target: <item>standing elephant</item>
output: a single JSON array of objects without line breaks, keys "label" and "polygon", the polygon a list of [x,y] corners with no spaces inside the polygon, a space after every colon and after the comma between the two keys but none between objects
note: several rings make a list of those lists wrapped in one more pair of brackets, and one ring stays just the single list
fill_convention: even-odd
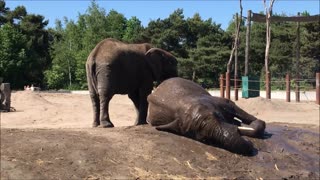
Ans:
[{"label": "standing elephant", "polygon": [[[180,78],[172,78],[162,82],[152,94],[148,96],[149,107],[149,111],[147,119],[148,123],[156,127],[157,130],[167,131],[193,138],[197,140],[212,144],[216,144],[230,151],[242,154],[251,154],[254,150],[253,144],[240,136],[243,135],[254,137],[262,137],[266,126],[264,121],[260,120],[249,114],[240,108],[233,102],[225,98],[215,97],[211,96],[207,91],[197,84],[191,81]],[[242,123],[234,118],[242,119]]]},{"label": "standing elephant", "polygon": [[160,82],[168,78],[177,76],[177,61],[173,55],[159,48],[151,48],[151,45],[146,43],[142,44],[127,44],[111,38],[104,40],[97,44],[88,57],[86,64],[86,70],[88,86],[93,108],[93,127],[114,127],[113,123],[110,121],[109,112],[109,102],[112,98],[114,94],[128,94],[129,97],[133,102],[137,111],[136,125],[146,124],[147,109],[148,107],[147,97],[151,92],[153,88],[153,82],[156,81]]}]

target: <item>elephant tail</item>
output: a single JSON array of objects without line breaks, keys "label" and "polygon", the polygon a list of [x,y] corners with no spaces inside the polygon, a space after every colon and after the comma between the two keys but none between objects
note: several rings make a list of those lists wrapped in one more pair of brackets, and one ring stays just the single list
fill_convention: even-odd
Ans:
[{"label": "elephant tail", "polygon": [[98,94],[97,85],[96,67],[96,65],[95,60],[90,60],[92,61],[88,61],[90,62],[86,64],[87,76],[88,85],[90,93],[95,92],[93,93]]}]

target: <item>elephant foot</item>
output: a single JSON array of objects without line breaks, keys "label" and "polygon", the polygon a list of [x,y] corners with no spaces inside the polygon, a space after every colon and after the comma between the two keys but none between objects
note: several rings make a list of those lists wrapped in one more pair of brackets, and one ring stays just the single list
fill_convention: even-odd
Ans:
[{"label": "elephant foot", "polygon": [[93,122],[92,127],[94,128],[99,126],[101,124],[97,122]]},{"label": "elephant foot", "polygon": [[248,126],[239,126],[239,128],[238,128],[241,135],[250,136],[248,137],[262,138],[264,135],[264,131],[266,127],[266,125],[264,121],[258,119],[254,121]]},{"label": "elephant foot", "polygon": [[139,121],[135,123],[136,126],[141,125],[149,124],[145,121]]},{"label": "elephant foot", "polygon": [[259,119],[258,119],[254,121],[250,124],[250,128],[251,127],[256,130],[255,132],[255,136],[253,137],[262,138],[264,135],[265,130],[266,126],[266,123],[263,121]]},{"label": "elephant foot", "polygon": [[114,127],[113,123],[110,121],[100,121],[100,125],[97,127],[104,128],[109,128]]}]

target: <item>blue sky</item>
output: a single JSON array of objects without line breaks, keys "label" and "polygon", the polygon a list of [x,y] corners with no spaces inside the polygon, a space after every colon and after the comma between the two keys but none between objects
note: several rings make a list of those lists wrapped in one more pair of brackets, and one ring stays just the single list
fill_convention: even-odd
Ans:
[{"label": "blue sky", "polygon": [[[152,0],[142,0],[144,1],[128,0],[124,1],[118,0],[96,0],[100,7],[105,9],[107,13],[112,9],[116,10],[116,11],[125,15],[128,19],[135,16],[142,21],[143,26],[147,26],[150,20],[163,19],[167,17],[175,10],[179,8],[183,8],[185,17],[192,17],[195,13],[199,13],[202,19],[212,18],[214,22],[221,25],[223,29],[227,28],[233,14],[240,11],[238,0]],[[63,16],[69,19],[77,20],[78,13],[85,14],[87,7],[91,4],[91,0],[82,0],[78,1],[74,0],[13,0],[5,0],[8,8],[13,9],[17,6],[22,5],[26,7],[28,13],[39,14],[44,16],[49,22],[48,27],[54,27],[56,18],[57,19],[63,20]],[[306,10],[312,15],[319,14],[320,5],[318,0],[276,0],[273,9],[273,13],[284,13],[288,15],[295,15],[299,12],[302,12]],[[263,0],[243,0],[242,4],[243,8],[243,15],[247,15],[247,10],[251,9],[254,12],[264,11]],[[269,0],[267,0],[267,4],[269,4]]]}]

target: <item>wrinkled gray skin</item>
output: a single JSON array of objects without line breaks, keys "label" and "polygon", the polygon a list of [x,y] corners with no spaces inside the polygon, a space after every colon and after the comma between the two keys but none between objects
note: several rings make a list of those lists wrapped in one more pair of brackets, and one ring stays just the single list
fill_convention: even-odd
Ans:
[{"label": "wrinkled gray skin", "polygon": [[[167,131],[193,138],[197,140],[211,144],[215,144],[233,152],[250,155],[254,152],[254,148],[251,142],[245,140],[245,139],[240,136],[243,135],[254,137],[262,137],[266,126],[264,121],[258,119],[236,106],[234,102],[224,98],[216,97],[211,96],[207,91],[197,84],[191,81],[180,78],[171,78],[161,83],[153,93],[148,96],[149,107],[149,111],[147,119],[148,123],[156,127],[157,130]],[[254,131],[238,130],[238,126],[242,124],[233,118],[237,117],[242,120],[243,126],[254,128]]]},{"label": "wrinkled gray skin", "polygon": [[88,57],[86,64],[86,69],[88,86],[93,107],[93,127],[114,127],[113,123],[110,121],[109,112],[109,102],[112,98],[114,94],[128,94],[129,97],[133,102],[137,111],[136,125],[146,124],[147,109],[148,107],[147,97],[151,92],[153,88],[153,82],[158,81],[160,82],[168,78],[177,76],[177,61],[171,54],[163,50],[156,48],[151,48],[151,45],[146,43],[142,44],[126,44],[114,39],[105,39],[96,45]]}]

